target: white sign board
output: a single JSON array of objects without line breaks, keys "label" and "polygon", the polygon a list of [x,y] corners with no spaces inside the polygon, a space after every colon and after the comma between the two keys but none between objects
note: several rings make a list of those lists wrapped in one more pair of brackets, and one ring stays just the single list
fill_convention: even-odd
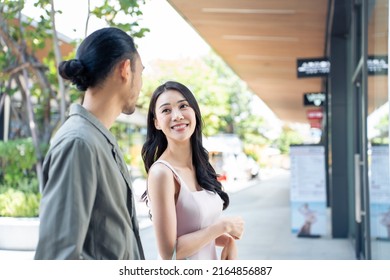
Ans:
[{"label": "white sign board", "polygon": [[373,238],[390,240],[390,194],[389,149],[389,145],[373,145],[371,148],[371,160],[369,176],[370,213],[371,225],[370,230]]},{"label": "white sign board", "polygon": [[327,217],[326,212],[326,188],[325,165],[325,150],[323,146],[317,145],[294,145],[290,147],[291,175],[291,183],[290,196],[292,216],[292,232],[300,237],[317,237],[326,234]]}]

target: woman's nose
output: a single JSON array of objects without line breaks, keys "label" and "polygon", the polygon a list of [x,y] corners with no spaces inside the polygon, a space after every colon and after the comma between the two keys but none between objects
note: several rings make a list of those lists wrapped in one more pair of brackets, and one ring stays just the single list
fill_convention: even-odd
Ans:
[{"label": "woman's nose", "polygon": [[180,120],[184,119],[184,118],[180,110],[174,110],[173,113],[173,120]]}]

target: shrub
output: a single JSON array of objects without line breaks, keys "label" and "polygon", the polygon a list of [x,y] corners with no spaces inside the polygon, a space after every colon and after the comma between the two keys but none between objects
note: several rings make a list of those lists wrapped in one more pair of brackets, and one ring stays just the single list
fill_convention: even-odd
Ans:
[{"label": "shrub", "polygon": [[9,188],[2,193],[0,193],[0,216],[13,217],[37,217],[39,213],[39,207],[40,199],[41,195],[39,193],[25,192],[11,188]]},{"label": "shrub", "polygon": [[36,158],[35,151],[32,141],[29,137],[28,139],[21,139],[4,142],[2,140],[0,143],[0,184],[3,184],[9,187],[13,187],[17,188],[21,179],[25,178],[31,180],[36,178],[35,164],[37,160]]},{"label": "shrub", "polygon": [[0,216],[17,217],[34,217],[38,216],[40,199],[39,184],[36,174],[35,168],[36,160],[35,151],[31,138],[26,139],[21,139],[4,142],[0,141]]}]

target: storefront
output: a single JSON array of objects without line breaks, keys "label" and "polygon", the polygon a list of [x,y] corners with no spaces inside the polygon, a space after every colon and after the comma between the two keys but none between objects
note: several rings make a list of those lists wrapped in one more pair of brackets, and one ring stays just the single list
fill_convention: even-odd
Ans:
[{"label": "storefront", "polygon": [[389,152],[389,84],[388,79],[389,19],[389,0],[355,0],[334,4],[331,35],[328,40],[330,45],[329,52],[332,71],[327,83],[329,96],[328,101],[328,147],[329,161],[328,159],[330,204],[332,211],[332,237],[349,237],[354,244],[357,259],[390,259],[390,181]]},{"label": "storefront", "polygon": [[369,255],[372,259],[390,259],[390,199],[389,134],[389,86],[388,65],[389,43],[389,0],[377,0],[375,1],[369,1],[368,7],[367,50],[368,59],[367,70],[368,74],[367,81],[367,106],[368,110],[367,119],[367,137],[368,141],[367,154],[368,163],[369,217],[370,237],[363,241],[370,244],[365,247],[372,249]]}]

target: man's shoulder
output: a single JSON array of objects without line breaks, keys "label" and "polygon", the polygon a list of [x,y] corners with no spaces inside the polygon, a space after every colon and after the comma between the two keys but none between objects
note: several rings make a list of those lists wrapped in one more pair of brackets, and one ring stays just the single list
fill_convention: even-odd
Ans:
[{"label": "man's shoulder", "polygon": [[88,121],[82,117],[78,116],[72,116],[61,126],[54,136],[50,146],[57,146],[66,145],[72,143],[84,143],[92,147],[99,145],[104,141],[104,137],[101,132]]}]

